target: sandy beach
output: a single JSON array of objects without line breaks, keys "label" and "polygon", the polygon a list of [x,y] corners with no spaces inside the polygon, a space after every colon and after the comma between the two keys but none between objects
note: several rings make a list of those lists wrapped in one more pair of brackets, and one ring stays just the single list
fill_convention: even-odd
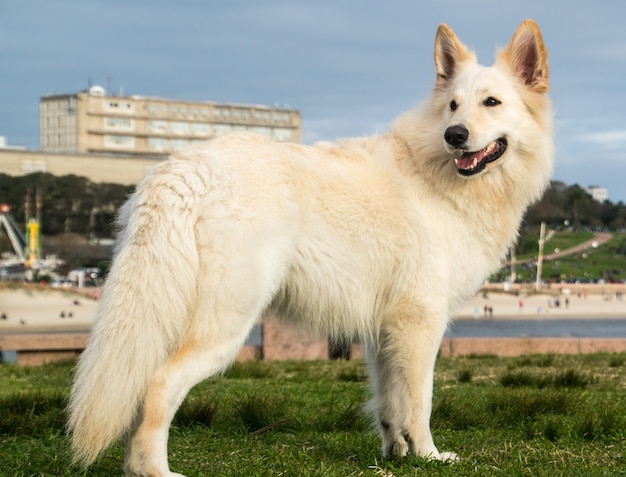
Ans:
[{"label": "sandy beach", "polygon": [[[454,315],[453,319],[471,319],[482,318],[505,319],[530,319],[534,318],[553,319],[563,318],[572,319],[622,318],[626,320],[626,298],[619,295],[621,288],[614,287],[605,289],[595,286],[590,289],[570,289],[566,288],[555,291],[546,290],[536,294],[523,294],[517,295],[495,291],[481,292],[464,304]],[[485,307],[487,307],[487,316],[485,316]],[[489,308],[493,310],[489,313]]]},{"label": "sandy beach", "polygon": [[99,290],[95,289],[86,289],[79,292],[73,289],[59,289],[35,285],[17,286],[7,285],[0,288],[0,333],[15,333],[48,331],[52,332],[69,331],[85,331],[90,329],[95,315]]},{"label": "sandy beach", "polygon": [[[454,320],[485,318],[485,307],[492,309],[492,314],[486,316],[494,319],[571,318],[591,319],[598,318],[626,318],[626,298],[620,299],[616,291],[626,290],[626,286],[608,289],[595,286],[579,290],[571,289],[548,290],[538,294],[516,295],[495,290],[480,293],[463,305],[453,316]],[[94,318],[100,289],[60,289],[35,285],[18,286],[14,285],[3,285],[0,289],[0,334],[34,332],[89,331]],[[559,306],[554,305],[557,295],[559,299]]]}]

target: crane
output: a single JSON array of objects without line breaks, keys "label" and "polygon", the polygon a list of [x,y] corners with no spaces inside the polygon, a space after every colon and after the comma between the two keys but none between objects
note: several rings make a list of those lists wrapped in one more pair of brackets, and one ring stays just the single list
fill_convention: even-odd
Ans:
[{"label": "crane", "polygon": [[0,204],[0,225],[3,227],[20,262],[26,262],[27,258],[25,250],[26,246],[26,238],[18,226],[14,218],[10,213],[10,206],[6,204]]}]

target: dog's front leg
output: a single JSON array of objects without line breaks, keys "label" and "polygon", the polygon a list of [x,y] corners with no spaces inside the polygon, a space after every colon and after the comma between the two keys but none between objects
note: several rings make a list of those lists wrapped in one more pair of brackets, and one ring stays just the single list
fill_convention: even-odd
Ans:
[{"label": "dog's front leg", "polygon": [[434,444],[430,429],[430,422],[434,365],[442,337],[446,329],[447,319],[445,313],[426,313],[423,306],[408,307],[405,304],[382,322],[378,345],[368,350],[368,358],[374,393],[372,405],[382,438],[382,451],[384,456],[404,457],[409,454],[440,460],[454,460],[458,457],[453,453],[440,453]]}]

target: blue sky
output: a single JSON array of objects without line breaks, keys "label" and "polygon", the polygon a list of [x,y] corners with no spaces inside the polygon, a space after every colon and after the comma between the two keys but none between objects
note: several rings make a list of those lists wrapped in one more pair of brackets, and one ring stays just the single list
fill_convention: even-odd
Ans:
[{"label": "blue sky", "polygon": [[608,188],[611,201],[626,200],[626,0],[598,0],[586,2],[570,0],[438,0],[359,0],[273,0],[153,1],[113,0],[0,0],[0,135],[6,136],[9,144],[38,149],[38,103],[41,96],[52,93],[72,93],[97,83],[119,93],[185,99],[287,105],[302,111],[304,143],[385,131],[395,116],[421,102],[429,93],[434,80],[432,57],[434,35],[439,22],[450,25],[463,42],[475,50],[482,64],[492,64],[495,48],[505,46],[518,24],[525,18],[534,18],[541,28],[550,54],[552,97],[555,107],[557,152],[555,178],[569,184],[598,185]]}]

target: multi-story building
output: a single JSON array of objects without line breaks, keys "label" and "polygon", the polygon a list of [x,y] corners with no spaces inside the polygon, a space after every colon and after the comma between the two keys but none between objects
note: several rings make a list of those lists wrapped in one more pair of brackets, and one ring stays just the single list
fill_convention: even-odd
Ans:
[{"label": "multi-story building", "polygon": [[40,101],[40,147],[43,152],[163,154],[233,131],[252,131],[279,141],[301,142],[301,119],[299,111],[287,108],[240,104],[180,101],[153,97],[108,95],[102,86],[93,86],[88,90],[73,94],[43,96]]},{"label": "multi-story building", "polygon": [[604,188],[597,185],[591,185],[587,187],[586,192],[593,197],[592,198],[598,202],[602,203],[609,199],[608,190]]}]

